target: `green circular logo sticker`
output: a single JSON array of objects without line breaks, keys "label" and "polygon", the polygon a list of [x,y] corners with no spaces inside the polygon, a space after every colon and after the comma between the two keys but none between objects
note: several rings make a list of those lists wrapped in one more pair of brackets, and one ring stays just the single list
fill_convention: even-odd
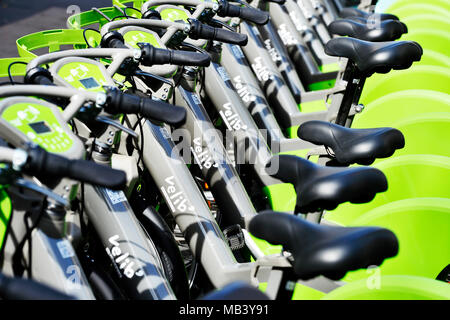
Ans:
[{"label": "green circular logo sticker", "polygon": [[161,47],[156,38],[152,33],[141,31],[133,30],[135,31],[130,31],[125,33],[123,36],[126,43],[135,48],[139,48],[136,43],[148,43],[155,47],[159,48]]},{"label": "green circular logo sticker", "polygon": [[35,103],[18,103],[10,106],[2,113],[2,118],[8,122],[12,126],[16,128],[32,141],[42,147],[47,151],[55,153],[61,153],[70,150],[73,144],[73,140],[71,138],[63,129],[54,114],[51,108]]},{"label": "green circular logo sticker", "polygon": [[164,20],[167,20],[173,22],[181,20],[187,22],[189,21],[187,19],[189,18],[185,11],[184,11],[180,9],[168,8],[160,11],[161,18]]},{"label": "green circular logo sticker", "polygon": [[107,82],[102,72],[97,65],[88,63],[80,62],[73,62],[63,65],[58,71],[58,75],[61,77],[74,88],[82,90],[96,92],[100,92],[104,91],[103,86],[107,86]]}]

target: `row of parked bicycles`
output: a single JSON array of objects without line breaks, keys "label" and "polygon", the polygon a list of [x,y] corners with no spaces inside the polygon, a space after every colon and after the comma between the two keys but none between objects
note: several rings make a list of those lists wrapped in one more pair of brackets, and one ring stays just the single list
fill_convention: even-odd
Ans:
[{"label": "row of parked bicycles", "polygon": [[18,56],[0,60],[0,243],[0,296],[6,299],[152,299],[450,299],[450,175],[449,34],[450,3],[444,0],[415,1],[255,0],[247,3],[242,0],[113,0],[112,6],[75,13],[67,19],[67,28],[36,32],[17,39]]}]

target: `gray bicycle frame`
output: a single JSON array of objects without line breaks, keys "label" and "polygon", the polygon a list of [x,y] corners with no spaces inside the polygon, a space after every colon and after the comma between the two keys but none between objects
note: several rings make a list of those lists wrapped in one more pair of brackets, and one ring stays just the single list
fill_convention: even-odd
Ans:
[{"label": "gray bicycle frame", "polygon": [[[317,34],[326,32],[328,35],[328,31],[318,18],[313,17],[309,20],[298,4],[303,2],[294,2],[294,0],[288,0],[285,4],[281,5],[273,3],[269,3],[268,8],[275,25],[291,35],[290,36],[295,38],[302,45],[307,45],[319,65],[335,62],[336,58],[325,55],[323,45],[330,40],[329,35],[325,40]],[[283,25],[283,23],[289,21],[288,24]]]},{"label": "gray bicycle frame", "polygon": [[[120,279],[131,295],[143,299],[176,299],[165,278],[156,249],[146,237],[125,197],[121,191],[117,192],[100,187],[96,187],[86,184],[84,197],[86,205],[85,209],[89,219],[93,224],[104,246],[114,265]],[[70,98],[71,102],[62,115],[62,119],[69,121],[86,101],[97,101],[98,94],[87,92],[82,92],[71,88],[32,86],[14,86],[7,91],[0,90],[0,96],[33,95],[54,97],[56,96]],[[60,52],[56,55],[50,54],[38,58],[30,65],[40,65],[39,61],[49,62],[62,56],[67,56],[68,52]],[[33,246],[33,250],[44,250],[45,245],[51,245],[52,241],[46,241],[43,247]],[[32,265],[41,265],[39,262]]]},{"label": "gray bicycle frame", "polygon": [[[144,153],[143,158],[146,167],[154,179],[157,185],[165,189],[162,192],[167,202],[172,204],[171,209],[176,221],[189,243],[191,250],[205,268],[212,282],[216,287],[235,280],[241,280],[254,283],[256,278],[260,281],[267,281],[273,267],[278,265],[288,267],[283,256],[262,256],[256,247],[250,248],[257,258],[255,263],[237,264],[206,204],[182,158],[178,157],[178,152],[169,134],[164,127],[158,126],[147,120],[143,120],[143,135],[138,138],[144,138],[144,150],[152,150],[151,158]],[[171,197],[166,190],[171,187],[175,192],[177,203],[183,204],[183,211],[173,205]],[[124,26],[123,20],[109,24],[109,28]],[[264,269],[260,267],[255,279],[251,276],[255,267],[265,265]],[[266,153],[264,160],[267,160],[270,155]],[[246,222],[250,219],[251,215],[245,217]],[[243,230],[247,240],[249,235]],[[106,24],[102,32],[107,31]],[[186,212],[186,207],[193,210]],[[254,241],[246,241],[248,245]],[[264,165],[267,161],[261,161]],[[162,172],[167,172],[163,176]],[[192,202],[196,207],[192,206]]]},{"label": "gray bicycle frame", "polygon": [[[178,86],[175,92],[177,99],[178,105],[184,106],[187,111],[187,119],[186,124],[181,127],[187,130],[179,132],[184,135],[187,133],[189,137],[183,137],[183,141],[189,142],[188,148],[184,147],[188,151],[192,151],[195,161],[200,168],[204,177],[209,185],[218,204],[227,220],[244,227],[246,226],[244,220],[247,215],[251,216],[256,214],[255,209],[233,165],[232,159],[230,159],[224,146],[223,138],[214,127],[197,93],[191,88],[183,88],[183,86]],[[189,154],[188,152],[182,154]]]},{"label": "gray bicycle frame", "polygon": [[[198,187],[173,141],[168,131],[163,127],[154,124],[148,120],[143,120],[143,132],[141,136],[140,130],[136,128],[139,144],[143,138],[144,150],[151,150],[151,152],[144,152],[143,159],[145,166],[160,189],[163,196],[168,204],[170,210],[186,239],[193,254],[202,264],[214,286],[218,288],[234,280],[251,281],[251,274],[252,264],[247,268],[237,263],[220,229],[210,211]],[[72,50],[54,53],[39,57],[32,65],[35,66],[70,55],[97,57],[102,56],[110,56],[123,58],[130,57],[131,53],[125,54],[123,50],[133,52],[128,49],[89,49],[87,50]],[[88,95],[90,101],[96,101],[97,96],[90,92],[81,92]],[[75,109],[69,105],[64,112],[73,115]],[[137,117],[130,115],[130,128],[137,121]],[[253,242],[248,235],[245,242]],[[245,222],[251,217],[251,212],[245,218]],[[79,106],[82,99],[72,99],[78,101]],[[75,94],[71,89],[71,97]],[[242,271],[243,267],[246,271],[243,275]],[[253,252],[257,250],[254,245]],[[111,73],[109,67],[107,73]],[[58,87],[52,90],[62,89]],[[114,60],[113,65],[117,65]]]},{"label": "gray bicycle frame", "polygon": [[[247,46],[242,48],[249,62],[258,65],[263,66],[268,77],[258,77],[257,71],[255,72],[259,81],[260,87],[265,89],[266,96],[274,110],[279,124],[284,128],[288,128],[294,126],[298,126],[307,121],[312,120],[317,120],[334,121],[340,109],[347,86],[347,81],[343,80],[345,73],[345,69],[341,68],[334,87],[330,89],[321,90],[302,93],[301,101],[305,103],[313,101],[318,101],[322,100],[327,110],[313,112],[303,113],[298,109],[289,95],[286,89],[283,89],[284,84],[282,78],[275,65],[271,60],[268,53],[264,51],[264,46],[261,37],[257,28],[246,23],[241,23],[241,30],[248,35],[249,39]],[[346,125],[350,127],[352,116],[362,111],[363,107],[354,103],[351,107]],[[347,67],[348,59],[341,59],[342,65]],[[331,103],[326,102],[331,98]],[[254,72],[255,67],[252,65]]]},{"label": "gray bicycle frame", "polygon": [[[300,112],[296,103],[276,67],[270,60],[270,56],[265,53],[260,53],[264,60],[264,64],[272,67],[271,73],[276,75],[276,84],[268,85],[261,82],[261,87],[266,87],[266,95],[269,99],[270,103],[278,104],[289,124],[283,127],[299,125],[306,121],[318,119],[320,120],[333,119],[340,105],[339,99],[333,99],[331,109],[331,115],[327,115],[326,112],[321,112],[308,114]],[[126,20],[113,21],[104,25],[101,30],[101,34],[104,35],[111,30],[128,26],[156,27],[163,28],[168,29],[161,38],[162,43],[167,43],[170,38],[178,31],[189,32],[189,24],[179,23],[162,20],[134,19],[128,19]],[[302,94],[301,101],[307,102],[321,99],[325,100],[327,96],[345,90],[345,83],[338,80],[334,88],[327,90],[323,90]],[[168,2],[164,0],[164,3],[177,4],[181,5],[186,4],[197,5],[197,8],[192,15],[195,18],[201,15],[203,8],[213,9],[213,3],[198,1],[200,0],[171,0]],[[247,55],[251,55],[255,49],[260,48],[258,51],[265,51],[263,45],[261,45],[261,38],[256,35],[252,35],[250,31],[245,32],[249,37],[249,44],[242,48]],[[147,8],[163,3],[162,0],[154,0],[145,3],[142,8],[143,13]],[[260,39],[259,43],[251,45],[252,39]],[[252,28],[249,24],[243,23],[242,25],[247,26],[246,30]],[[257,32],[255,28],[253,33]],[[246,57],[251,61],[253,59]],[[252,52],[249,48],[252,47]],[[113,69],[114,72],[118,69]]]},{"label": "gray bicycle frame", "polygon": [[[333,95],[332,105],[329,110],[307,113],[302,113],[295,102],[283,80],[282,76],[274,64],[264,46],[257,28],[246,23],[241,23],[241,28],[242,32],[248,35],[249,40],[247,45],[242,49],[246,56],[254,71],[257,67],[264,68],[266,76],[262,75],[258,77],[258,70],[256,70],[256,74],[260,87],[265,89],[265,94],[268,99],[270,104],[277,114],[277,119],[284,128],[300,125],[305,122],[311,120],[329,120],[335,117],[335,111],[340,105]],[[326,101],[326,97],[341,91],[345,91],[345,83],[339,80],[333,89],[310,92],[307,94],[302,94],[301,101],[306,102],[320,100]]]},{"label": "gray bicycle frame", "polygon": [[[226,204],[226,214],[228,219],[244,227],[244,217],[247,215],[252,215],[256,213],[252,203],[235,169],[231,166],[232,162],[227,155],[227,151],[223,145],[223,139],[217,134],[207,113],[194,90],[187,90],[181,87],[177,87],[176,94],[178,103],[186,108],[188,114],[186,123],[183,127],[189,135],[188,139],[182,141],[189,141],[193,156],[196,157],[197,153],[195,152],[196,144],[200,143],[201,153],[206,153],[201,157],[211,158],[214,165],[209,167],[202,165],[201,160],[196,158],[196,161],[201,167],[203,175],[207,180],[212,189],[214,195],[219,204]],[[263,160],[258,162],[259,167],[258,171],[265,177],[265,181],[273,181],[272,177],[269,179],[264,169],[270,158],[270,152],[266,146],[267,153]],[[102,33],[107,31],[120,25],[131,25],[134,21],[125,22],[119,21],[123,23],[109,23],[105,25]],[[247,113],[246,122],[250,122],[250,127],[257,135],[259,133],[258,129],[244,107],[244,114]],[[224,118],[224,114],[228,114],[233,107],[224,106],[219,112]],[[140,26],[153,26],[152,20],[147,22],[140,21]],[[262,143],[265,144],[265,140],[260,137],[255,145]],[[216,92],[220,92],[220,96],[225,94],[219,88]],[[239,98],[235,103],[240,103]],[[208,68],[206,70],[217,70]],[[228,123],[226,118],[223,120]],[[233,206],[229,205],[234,202]]]},{"label": "gray bicycle frame", "polygon": [[[37,281],[46,284],[55,289],[81,300],[90,300],[95,298],[71,242],[67,236],[63,236],[56,234],[48,234],[47,230],[38,228],[31,233],[29,242],[32,243],[31,250],[31,261],[27,253],[30,248],[28,242],[23,246],[23,260],[27,265],[31,265],[32,278]],[[10,187],[9,190],[10,195],[22,201],[15,201],[13,217],[8,228],[10,228],[10,232],[7,239],[4,244],[2,272],[9,275],[14,275],[12,263],[13,255],[18,248],[18,242],[27,232],[24,222],[31,226],[35,220],[38,213],[35,208],[23,205],[29,202],[31,198],[34,202],[40,200],[41,196],[37,197],[35,193],[28,191],[20,191],[20,188]],[[26,218],[26,212],[33,212],[34,219]],[[23,274],[29,278],[28,271]]]},{"label": "gray bicycle frame", "polygon": [[[248,63],[240,47],[236,45],[224,44],[222,52],[222,62],[234,83],[234,87],[241,98],[242,102],[250,113],[258,128],[267,130],[267,135],[266,142],[273,152],[282,152],[306,149],[312,147],[311,144],[300,139],[290,139],[286,138],[275,117]],[[244,122],[247,127],[253,124]]]},{"label": "gray bicycle frame", "polygon": [[309,23],[316,31],[320,38],[323,43],[325,43],[330,40],[330,35],[325,27],[334,20],[328,13],[323,5],[317,1],[313,0],[296,0],[297,5],[301,10],[305,18],[308,19]]},{"label": "gray bicycle frame", "polygon": [[[64,216],[56,220],[46,219],[46,223],[39,223],[31,233],[30,238],[21,249],[23,253],[22,260],[31,267],[32,278],[78,299],[85,300],[90,300],[95,298],[75,252],[70,235],[70,225],[73,225],[73,213],[66,207]],[[21,183],[9,188],[10,195],[15,197],[14,206],[14,213],[9,226],[10,232],[4,244],[2,270],[5,274],[14,275],[13,264],[13,257],[19,248],[19,241],[28,233],[25,224],[32,225],[36,222],[37,216],[41,214],[40,207],[44,205],[41,190],[45,190],[37,180],[37,187],[32,182],[22,179]],[[14,136],[13,132],[5,127],[0,123],[0,136],[17,147],[22,147],[27,140],[26,136],[22,134]],[[65,203],[70,191],[75,184],[68,179],[62,179],[55,189],[57,194],[63,194]],[[2,87],[0,91],[0,97],[19,96],[23,95],[26,91],[14,90],[14,93],[6,87]],[[61,209],[61,204],[49,197],[47,201],[46,209],[52,210],[53,206]],[[36,100],[26,97],[21,98],[17,97],[2,101],[6,103]],[[41,205],[31,206],[35,201]],[[22,191],[23,186],[30,190]],[[77,157],[77,152],[70,156]],[[45,102],[39,102],[45,105],[50,104]],[[14,166],[15,159],[11,159]],[[31,213],[31,216],[27,216],[27,212]],[[26,270],[25,275],[30,276]],[[30,249],[29,243],[33,243]],[[31,249],[31,255],[27,254]],[[50,194],[45,191],[46,196]]]},{"label": "gray bicycle frame", "polygon": [[317,23],[316,28],[312,27],[306,18],[304,14],[296,1],[292,0],[286,0],[284,5],[288,14],[296,29],[302,36],[308,46],[319,58],[321,62],[326,62],[320,58],[326,57],[324,50],[324,44],[329,41],[331,38],[328,34],[326,39],[322,42],[318,35],[316,30],[321,27],[325,27],[321,23]]},{"label": "gray bicycle frame", "polygon": [[[288,86],[292,94],[295,99],[296,103],[301,103],[302,95],[306,91],[290,57],[285,46],[284,45],[271,20],[269,20],[267,24],[261,26],[257,26],[266,49],[269,53],[274,63],[276,64],[279,71],[282,75],[285,82]],[[315,63],[312,69],[316,68]]]}]

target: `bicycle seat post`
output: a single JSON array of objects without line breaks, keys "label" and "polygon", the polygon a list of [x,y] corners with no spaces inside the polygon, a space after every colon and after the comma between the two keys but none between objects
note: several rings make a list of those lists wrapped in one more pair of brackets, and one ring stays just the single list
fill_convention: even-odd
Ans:
[{"label": "bicycle seat post", "polygon": [[347,82],[347,86],[343,98],[341,106],[339,109],[335,122],[336,124],[340,125],[345,126],[352,106],[357,104],[359,100],[360,94],[362,91],[366,77],[361,73],[353,62],[349,61],[344,72],[343,79]]}]

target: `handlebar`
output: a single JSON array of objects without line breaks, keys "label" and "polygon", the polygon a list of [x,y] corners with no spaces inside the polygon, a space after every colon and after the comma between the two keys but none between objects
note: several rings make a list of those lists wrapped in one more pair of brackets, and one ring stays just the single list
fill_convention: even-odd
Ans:
[{"label": "handlebar", "polygon": [[124,48],[128,49],[128,48],[124,43],[124,42],[119,39],[115,38],[113,38],[108,42],[107,47],[114,48]]},{"label": "handlebar", "polygon": [[151,66],[155,64],[166,64],[166,63],[178,65],[197,66],[202,66],[206,67],[209,66],[211,60],[210,56],[204,53],[187,51],[181,50],[168,50],[164,49],[156,48],[147,43],[138,43],[138,45],[141,49],[143,54],[141,59],[141,63],[146,66]]},{"label": "handlebar", "polygon": [[[191,66],[208,66],[210,63],[210,59],[209,55],[202,53],[178,50],[171,50],[153,47],[153,46],[147,43],[137,43],[141,50],[141,56],[140,61],[144,66],[148,66],[168,64]],[[102,47],[121,48],[128,48],[125,44],[125,40],[121,34],[115,31],[113,31],[106,34],[102,37],[101,45]]]},{"label": "handlebar", "polygon": [[242,19],[259,25],[263,25],[268,23],[270,17],[268,12],[262,11],[258,9],[250,7],[243,7],[230,4],[224,1],[221,5],[217,13],[221,17],[238,17]]},{"label": "handlebar", "polygon": [[28,84],[37,84],[51,86],[55,86],[53,82],[53,78],[50,72],[46,69],[39,67],[37,67],[32,69],[28,69],[25,75],[24,82]]},{"label": "handlebar", "polygon": [[150,98],[145,98],[134,95],[123,93],[116,88],[109,88],[107,91],[107,97],[104,109],[108,112],[112,114],[124,113],[127,114],[135,114],[139,113],[145,117],[166,123],[176,126],[179,126],[185,123],[186,119],[186,110],[182,107],[175,106],[161,101],[154,100]]},{"label": "handlebar", "polygon": [[34,146],[27,150],[28,157],[26,162],[22,169],[23,172],[38,177],[46,177],[51,176],[64,177],[91,184],[119,190],[124,188],[126,184],[126,175],[123,171],[114,169],[91,161],[81,160],[72,160],[46,151],[38,146]]},{"label": "handlebar", "polygon": [[247,35],[235,32],[230,31],[225,29],[217,28],[203,24],[199,21],[194,19],[190,19],[191,28],[189,34],[190,37],[195,40],[199,39],[216,40],[222,42],[244,46],[248,43],[248,39]]},{"label": "handlebar", "polygon": [[40,75],[35,78],[35,83],[38,84],[43,85],[54,86],[54,84],[48,77],[41,75]]}]

